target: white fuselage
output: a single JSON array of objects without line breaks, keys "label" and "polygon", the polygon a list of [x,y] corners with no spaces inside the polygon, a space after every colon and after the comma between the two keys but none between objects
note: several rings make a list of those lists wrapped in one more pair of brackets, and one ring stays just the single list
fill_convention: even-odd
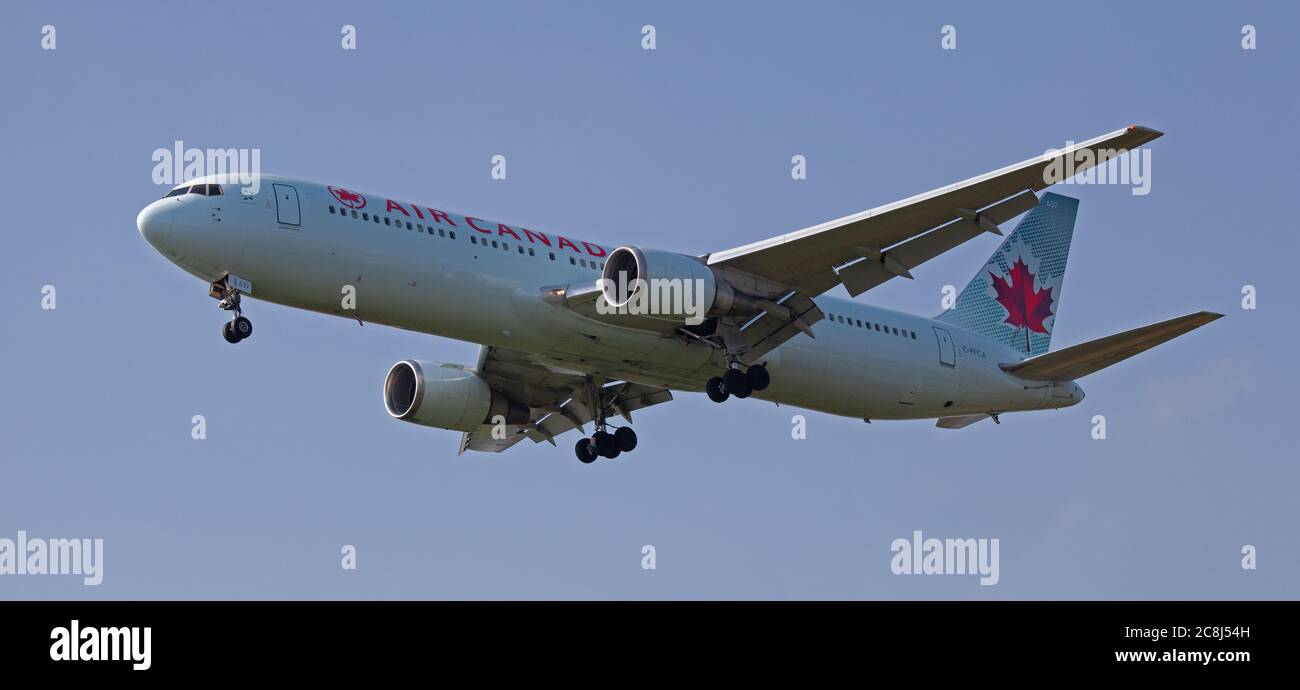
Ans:
[{"label": "white fuselage", "polygon": [[[256,195],[243,196],[238,184],[225,184],[223,196],[182,195],[157,200],[141,212],[139,225],[147,240],[171,261],[208,282],[228,273],[251,282],[250,297],[298,308],[534,354],[569,369],[603,377],[695,391],[724,370],[723,358],[712,347],[686,339],[615,325],[542,300],[544,287],[595,283],[609,248],[594,243],[368,194],[351,209],[341,203],[337,189],[298,180],[262,176]],[[1029,382],[1010,376],[997,365],[1025,358],[1018,350],[947,323],[822,295],[816,303],[828,317],[812,326],[816,337],[797,336],[766,355],[772,385],[753,397],[839,415],[871,419],[916,419],[1063,407],[1079,403],[1084,393],[1072,382]],[[355,309],[344,309],[345,285],[355,291]]]}]

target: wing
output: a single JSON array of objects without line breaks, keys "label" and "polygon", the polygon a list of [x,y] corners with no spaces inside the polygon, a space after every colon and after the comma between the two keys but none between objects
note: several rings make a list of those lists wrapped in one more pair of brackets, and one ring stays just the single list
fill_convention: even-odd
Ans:
[{"label": "wing", "polygon": [[[1033,193],[1061,180],[1051,174],[1057,168],[1065,171],[1064,160],[1070,158],[1076,174],[1161,136],[1161,132],[1134,125],[1057,151],[896,202],[766,240],[709,255],[708,265],[722,265],[781,282],[813,298],[841,282],[835,268],[863,259],[874,259],[894,275],[901,275],[917,264],[959,243],[930,241],[926,246],[906,242],[935,229],[961,230],[972,238],[982,231],[995,231],[998,219],[1004,221],[1034,206]],[[887,249],[899,249],[911,248],[906,262],[900,254],[894,254],[895,262],[886,261]],[[996,218],[980,214],[995,205],[1003,210]],[[997,206],[1006,199],[1010,206]]]},{"label": "wing", "polygon": [[737,284],[779,286],[754,293],[784,306],[793,301],[793,308],[769,311],[738,328],[752,349],[744,358],[752,361],[822,318],[812,299],[842,283],[853,297],[895,277],[911,278],[911,269],[985,232],[1001,234],[996,226],[1034,207],[1038,202],[1035,192],[1140,146],[1163,134],[1155,130],[1134,125],[1084,142],[890,204],[755,243],[710,254],[706,262]]},{"label": "wing", "polygon": [[459,453],[469,450],[500,453],[526,438],[538,443],[545,441],[555,444],[555,437],[574,428],[581,429],[595,418],[593,407],[597,404],[606,406],[607,413],[621,415],[630,422],[632,411],[672,400],[672,393],[666,389],[627,382],[611,382],[594,390],[598,402],[594,403],[589,381],[584,374],[563,368],[559,363],[518,351],[484,346],[480,351],[476,372],[491,386],[530,408],[530,419],[526,424],[506,425],[504,437],[494,438],[492,425],[483,425],[479,429],[462,434]]}]

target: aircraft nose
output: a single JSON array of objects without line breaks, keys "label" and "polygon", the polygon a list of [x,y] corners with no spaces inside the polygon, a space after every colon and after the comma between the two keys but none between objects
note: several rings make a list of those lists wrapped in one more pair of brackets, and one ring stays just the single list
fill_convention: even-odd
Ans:
[{"label": "aircraft nose", "polygon": [[152,246],[161,251],[169,233],[172,228],[172,204],[167,203],[168,199],[163,199],[154,202],[142,210],[137,217],[137,226],[140,233]]}]

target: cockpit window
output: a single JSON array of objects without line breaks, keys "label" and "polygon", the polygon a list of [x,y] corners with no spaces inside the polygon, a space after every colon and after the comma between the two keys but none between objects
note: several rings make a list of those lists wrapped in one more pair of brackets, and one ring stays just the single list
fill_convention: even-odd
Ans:
[{"label": "cockpit window", "polygon": [[174,189],[167,193],[164,198],[178,196],[190,193],[208,196],[219,196],[223,195],[223,189],[221,185],[217,184],[196,184],[191,186],[185,186]]}]

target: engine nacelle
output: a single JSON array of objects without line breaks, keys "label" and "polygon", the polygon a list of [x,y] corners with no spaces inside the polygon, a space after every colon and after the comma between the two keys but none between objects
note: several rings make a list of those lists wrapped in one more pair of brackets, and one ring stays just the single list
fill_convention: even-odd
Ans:
[{"label": "engine nacelle", "polygon": [[478,375],[455,365],[409,360],[404,360],[393,365],[386,376],[383,389],[385,407],[390,415],[401,420],[427,426],[460,431],[473,431],[483,424],[490,424],[497,415],[503,416],[507,424],[522,424],[529,421],[530,409],[493,389]]},{"label": "engine nacelle", "polygon": [[601,289],[605,307],[620,313],[629,313],[695,325],[705,317],[733,314],[753,314],[775,305],[744,293],[718,277],[710,267],[693,257],[676,253],[623,245],[609,254],[602,275]]},{"label": "engine nacelle", "polygon": [[[665,251],[626,246],[614,250],[607,259],[602,274],[602,294],[605,306],[617,312],[697,325],[713,308],[719,291],[719,282],[709,267],[692,257]],[[723,290],[730,288],[723,283]]]}]

